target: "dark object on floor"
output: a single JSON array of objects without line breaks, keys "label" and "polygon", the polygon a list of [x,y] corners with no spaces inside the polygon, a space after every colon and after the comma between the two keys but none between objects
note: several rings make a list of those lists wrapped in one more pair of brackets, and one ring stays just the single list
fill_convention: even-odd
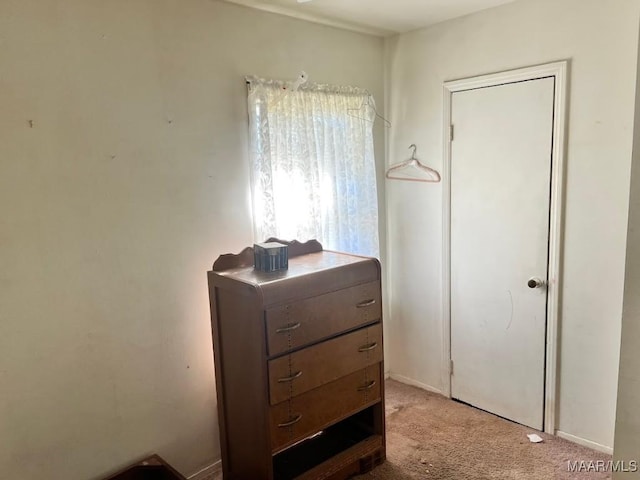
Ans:
[{"label": "dark object on floor", "polygon": [[158,455],[153,455],[145,459],[104,480],[187,480],[168,464]]}]

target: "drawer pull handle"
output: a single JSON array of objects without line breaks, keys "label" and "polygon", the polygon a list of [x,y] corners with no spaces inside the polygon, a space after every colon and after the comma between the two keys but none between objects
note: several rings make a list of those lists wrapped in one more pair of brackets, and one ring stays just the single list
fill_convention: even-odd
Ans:
[{"label": "drawer pull handle", "polygon": [[375,299],[371,299],[362,302],[356,305],[356,308],[364,308],[375,304],[376,302],[376,300]]},{"label": "drawer pull handle", "polygon": [[367,384],[358,388],[358,391],[363,391],[370,390],[376,383],[376,381],[374,379]]},{"label": "drawer pull handle", "polygon": [[297,329],[301,326],[301,322],[296,322],[298,323],[289,324],[284,327],[283,327],[276,329],[276,333],[280,334],[283,333],[289,332]]},{"label": "drawer pull handle", "polygon": [[280,378],[276,381],[279,383],[286,383],[291,382],[296,379],[300,377],[302,375],[302,371],[299,371],[289,377]]},{"label": "drawer pull handle", "polygon": [[360,352],[365,352],[370,351],[376,348],[377,348],[378,344],[377,342],[373,342],[373,343],[366,345],[362,346],[357,350]]},{"label": "drawer pull handle", "polygon": [[284,428],[289,427],[295,424],[301,420],[302,418],[302,414],[297,414],[297,415],[286,422],[278,424],[279,429],[280,428]]}]

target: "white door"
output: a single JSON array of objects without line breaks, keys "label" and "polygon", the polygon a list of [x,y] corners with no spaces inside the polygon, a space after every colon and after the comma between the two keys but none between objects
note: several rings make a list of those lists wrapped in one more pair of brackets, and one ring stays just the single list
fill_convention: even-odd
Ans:
[{"label": "white door", "polygon": [[549,222],[554,86],[554,77],[457,92],[452,95],[452,120],[454,135],[451,146],[451,310],[452,397],[487,411],[537,429],[543,428],[546,318]]}]

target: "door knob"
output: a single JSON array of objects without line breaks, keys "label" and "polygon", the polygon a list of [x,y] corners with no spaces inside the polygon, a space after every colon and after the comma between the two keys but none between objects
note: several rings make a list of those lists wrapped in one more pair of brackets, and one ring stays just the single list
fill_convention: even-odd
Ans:
[{"label": "door knob", "polygon": [[545,285],[545,281],[537,277],[533,277],[529,279],[527,284],[529,288],[533,289],[536,288],[541,288]]}]

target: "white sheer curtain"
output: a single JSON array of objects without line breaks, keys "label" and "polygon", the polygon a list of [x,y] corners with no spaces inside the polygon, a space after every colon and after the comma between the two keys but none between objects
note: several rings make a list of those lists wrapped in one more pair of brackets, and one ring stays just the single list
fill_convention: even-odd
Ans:
[{"label": "white sheer curtain", "polygon": [[250,151],[251,155],[254,222],[254,234],[257,242],[273,236],[285,239],[304,241],[314,238],[319,240],[325,248],[367,255],[378,256],[378,217],[375,166],[372,129],[375,115],[373,108],[362,107],[365,101],[372,101],[367,92],[357,88],[320,85],[303,85],[294,91],[281,82],[250,78],[248,100],[250,123]]}]

